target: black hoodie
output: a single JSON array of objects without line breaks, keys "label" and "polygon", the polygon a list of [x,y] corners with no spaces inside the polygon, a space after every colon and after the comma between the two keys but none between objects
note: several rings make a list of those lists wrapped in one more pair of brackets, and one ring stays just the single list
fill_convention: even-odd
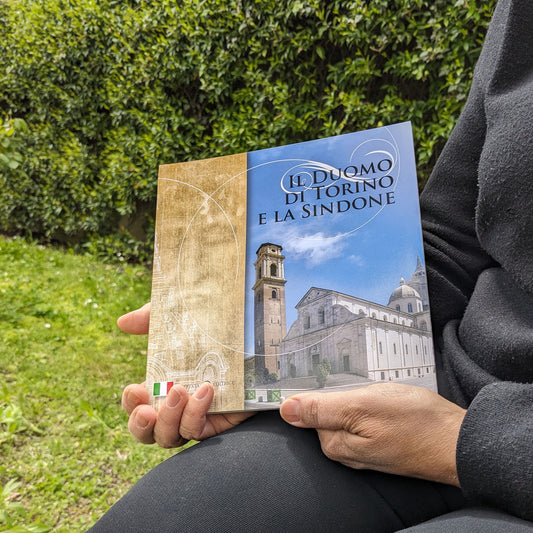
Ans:
[{"label": "black hoodie", "polygon": [[458,479],[466,496],[504,509],[525,519],[533,520],[533,0],[499,0],[478,64],[467,103],[422,195],[422,215],[440,393],[468,410],[460,434],[457,450]]}]

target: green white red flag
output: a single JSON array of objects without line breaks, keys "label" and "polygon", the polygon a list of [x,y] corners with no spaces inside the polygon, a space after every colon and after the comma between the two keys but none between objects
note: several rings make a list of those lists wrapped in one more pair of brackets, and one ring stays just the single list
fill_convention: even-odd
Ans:
[{"label": "green white red flag", "polygon": [[153,396],[156,397],[160,397],[167,396],[174,383],[173,381],[166,381],[164,382],[157,382],[153,383]]}]

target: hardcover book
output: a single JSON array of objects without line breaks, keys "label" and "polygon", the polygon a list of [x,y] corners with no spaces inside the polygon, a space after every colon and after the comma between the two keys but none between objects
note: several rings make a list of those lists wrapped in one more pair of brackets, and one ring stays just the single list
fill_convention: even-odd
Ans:
[{"label": "hardcover book", "polygon": [[157,408],[175,382],[193,392],[205,381],[211,382],[216,390],[211,412],[277,408],[285,397],[307,390],[333,391],[365,386],[375,382],[398,381],[435,389],[435,371],[411,124],[405,123],[279,147],[197,161],[162,165],[159,170],[151,313],[146,382],[153,405]]}]

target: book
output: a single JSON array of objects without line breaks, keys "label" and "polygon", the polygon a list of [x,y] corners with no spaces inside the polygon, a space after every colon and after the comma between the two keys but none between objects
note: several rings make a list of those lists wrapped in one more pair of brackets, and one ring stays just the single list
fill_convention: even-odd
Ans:
[{"label": "book", "polygon": [[385,381],[399,381],[436,389],[435,370],[411,123],[405,122],[379,128],[251,152],[159,166],[154,253],[151,318],[148,345],[146,384],[152,405],[159,406],[174,383],[181,383],[191,393],[208,380],[216,389],[211,412],[274,409],[289,395],[308,390],[331,391],[348,389]]}]

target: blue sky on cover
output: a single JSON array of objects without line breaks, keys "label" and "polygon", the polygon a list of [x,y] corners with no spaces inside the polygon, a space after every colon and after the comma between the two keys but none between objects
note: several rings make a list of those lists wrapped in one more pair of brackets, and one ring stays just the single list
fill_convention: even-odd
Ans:
[{"label": "blue sky on cover", "polygon": [[[408,122],[396,125],[248,153],[248,191],[246,271],[246,318],[245,349],[249,354],[253,343],[253,286],[255,279],[254,263],[257,250],[262,243],[269,242],[282,245],[285,259],[287,330],[297,317],[295,306],[312,286],[334,290],[386,305],[391,292],[398,286],[400,277],[409,278],[416,267],[417,255],[423,258],[417,185],[411,127]],[[320,192],[321,200],[316,199],[316,190],[305,190],[303,202],[286,205],[286,192],[305,189],[297,186],[297,178],[293,178],[291,190],[289,175],[301,176],[300,183],[311,184],[313,170],[318,169],[317,176],[321,179],[327,176],[330,168],[345,168],[353,164],[360,170],[362,164],[368,166],[384,159],[394,160],[394,166],[390,171],[367,174],[366,179],[390,175],[395,179],[392,186],[374,191],[356,193],[355,181],[361,180],[359,176],[324,181],[331,186],[327,191],[332,197],[328,198],[323,187]],[[302,218],[304,204],[328,204],[339,201],[384,194],[394,190],[394,203],[382,207],[365,208],[358,210],[351,208],[347,212]],[[279,221],[284,219],[288,208],[296,220],[289,218],[282,222],[275,222],[275,210]],[[334,194],[342,189],[344,182],[346,194]],[[267,223],[259,224],[260,213],[265,213],[261,220]],[[384,185],[390,183],[390,179],[384,179]],[[356,205],[362,205],[363,200],[357,200]]]}]

